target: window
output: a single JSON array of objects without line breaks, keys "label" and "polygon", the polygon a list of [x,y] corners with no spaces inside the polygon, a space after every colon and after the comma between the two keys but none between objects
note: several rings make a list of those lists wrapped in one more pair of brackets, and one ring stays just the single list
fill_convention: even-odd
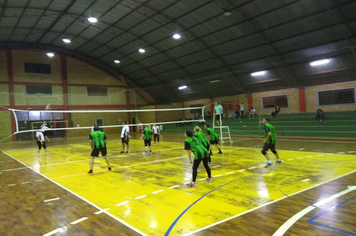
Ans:
[{"label": "window", "polygon": [[281,108],[288,108],[289,106],[289,102],[288,95],[277,95],[279,96],[262,97],[262,104],[264,109],[274,108],[274,106],[278,106]]},{"label": "window", "polygon": [[48,85],[26,85],[26,94],[29,95],[53,95],[52,86]]},{"label": "window", "polygon": [[47,74],[51,74],[51,66],[50,64],[46,64],[28,63],[24,63],[24,68],[26,73],[34,73]]},{"label": "window", "polygon": [[108,96],[108,88],[106,87],[87,87],[87,92],[88,96]]},{"label": "window", "polygon": [[62,113],[43,112],[35,111],[16,111],[16,114],[18,121],[34,121],[53,120],[64,120],[64,114]]},{"label": "window", "polygon": [[318,106],[332,105],[349,104],[355,104],[355,88],[348,88],[346,89],[333,90],[323,91],[318,91]]}]

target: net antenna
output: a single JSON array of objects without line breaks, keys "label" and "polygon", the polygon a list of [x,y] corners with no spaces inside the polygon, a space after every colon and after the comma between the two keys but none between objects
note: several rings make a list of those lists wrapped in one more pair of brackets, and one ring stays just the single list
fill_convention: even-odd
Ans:
[{"label": "net antenna", "polygon": [[[53,113],[109,113],[130,113],[134,112],[135,113],[150,112],[173,111],[179,111],[194,110],[201,109],[202,113],[201,119],[185,120],[179,121],[179,123],[202,122],[206,122],[204,118],[204,106],[202,107],[176,108],[162,109],[149,109],[127,110],[24,110],[7,108],[11,111],[15,119],[16,131],[11,135],[9,137],[16,134],[34,132],[38,131],[38,129],[19,130],[19,126],[18,119],[16,112],[30,112]],[[75,127],[55,128],[49,129],[53,131],[68,130],[75,130],[92,129],[92,124],[91,126],[81,127],[73,126]],[[172,121],[158,122],[152,121],[154,122],[147,122],[141,125],[146,125],[157,124],[161,125],[168,124],[176,124],[178,121]],[[103,126],[99,126],[99,128],[109,128],[122,127],[125,125],[105,125]],[[128,126],[138,126],[141,124],[128,124]]]}]

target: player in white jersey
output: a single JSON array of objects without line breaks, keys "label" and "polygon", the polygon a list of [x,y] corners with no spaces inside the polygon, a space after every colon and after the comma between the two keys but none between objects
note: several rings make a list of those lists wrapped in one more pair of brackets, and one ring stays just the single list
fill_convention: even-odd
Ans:
[{"label": "player in white jersey", "polygon": [[40,128],[42,131],[43,129],[43,134],[45,138],[46,142],[47,140],[49,144],[50,142],[50,140],[48,136],[48,131],[51,127],[52,129],[52,126],[48,127],[46,122],[44,120]]},{"label": "player in white jersey", "polygon": [[160,127],[159,126],[155,124],[152,128],[153,133],[154,137],[154,145],[156,144],[156,140],[159,146]]},{"label": "player in white jersey", "polygon": [[126,121],[124,121],[123,124],[124,126],[122,128],[121,135],[122,145],[122,149],[121,153],[124,153],[125,151],[125,144],[126,146],[126,153],[130,152],[129,151],[129,137],[130,129],[128,125],[127,126],[128,122]]},{"label": "player in white jersey", "polygon": [[36,136],[38,148],[38,152],[37,156],[40,157],[40,153],[42,146],[45,151],[47,156],[49,156],[51,155],[47,152],[46,147],[45,138],[43,132],[43,130],[40,130],[36,132]]}]

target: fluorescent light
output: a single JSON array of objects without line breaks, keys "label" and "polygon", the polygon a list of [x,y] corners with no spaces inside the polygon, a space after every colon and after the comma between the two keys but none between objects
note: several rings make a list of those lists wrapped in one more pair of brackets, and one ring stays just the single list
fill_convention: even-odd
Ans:
[{"label": "fluorescent light", "polygon": [[187,88],[187,86],[183,85],[185,86],[181,86],[177,88],[180,90],[182,90]]},{"label": "fluorescent light", "polygon": [[138,50],[140,53],[145,53],[145,49],[141,48]]},{"label": "fluorescent light", "polygon": [[225,17],[226,16],[231,16],[233,14],[231,12],[227,11],[223,13]]},{"label": "fluorescent light", "polygon": [[176,39],[180,39],[181,37],[181,35],[177,33],[173,35],[173,38]]},{"label": "fluorescent light", "polygon": [[114,60],[114,63],[118,64],[119,62],[120,64],[120,60]]},{"label": "fluorescent light", "polygon": [[328,59],[324,59],[322,60],[314,61],[309,64],[312,66],[316,66],[329,63],[331,61]]},{"label": "fluorescent light", "polygon": [[267,73],[264,71],[259,71],[257,72],[251,73],[252,76],[261,76]]},{"label": "fluorescent light", "polygon": [[67,38],[65,38],[61,40],[65,43],[71,43],[71,40]]},{"label": "fluorescent light", "polygon": [[89,17],[88,20],[90,23],[96,23],[98,21],[97,18],[93,17]]},{"label": "fluorescent light", "polygon": [[219,80],[214,80],[210,81],[210,83],[216,83],[221,81]]},{"label": "fluorescent light", "polygon": [[46,54],[48,57],[54,57],[54,53],[50,52]]}]

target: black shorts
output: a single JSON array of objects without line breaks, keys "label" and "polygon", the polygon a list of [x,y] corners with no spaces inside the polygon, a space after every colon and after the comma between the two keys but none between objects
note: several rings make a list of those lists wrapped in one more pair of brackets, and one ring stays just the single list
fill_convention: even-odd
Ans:
[{"label": "black shorts", "polygon": [[216,116],[215,114],[215,119],[216,121],[220,121],[220,117],[221,115],[221,120],[223,120],[223,118],[222,114],[217,114]]},{"label": "black shorts", "polygon": [[40,141],[37,141],[38,149],[42,149],[40,148],[44,147],[42,148],[46,149],[46,144],[44,140],[42,143],[42,145]]},{"label": "black shorts", "polygon": [[144,140],[145,148],[147,146],[151,146],[151,140]]},{"label": "black shorts", "polygon": [[121,138],[123,144],[124,143],[128,145],[129,143],[129,139],[128,137],[126,141],[125,139],[127,138]]},{"label": "black shorts", "polygon": [[91,152],[91,156],[94,157],[98,157],[99,155],[100,152],[102,156],[106,156],[107,154],[107,149],[105,148],[93,148]]},{"label": "black shorts", "polygon": [[273,144],[265,143],[262,148],[262,151],[268,152],[266,151],[271,150],[273,153],[275,150],[275,144]]},{"label": "black shorts", "polygon": [[210,144],[213,145],[218,144],[219,143],[219,139],[215,139],[217,140],[210,140]]}]

